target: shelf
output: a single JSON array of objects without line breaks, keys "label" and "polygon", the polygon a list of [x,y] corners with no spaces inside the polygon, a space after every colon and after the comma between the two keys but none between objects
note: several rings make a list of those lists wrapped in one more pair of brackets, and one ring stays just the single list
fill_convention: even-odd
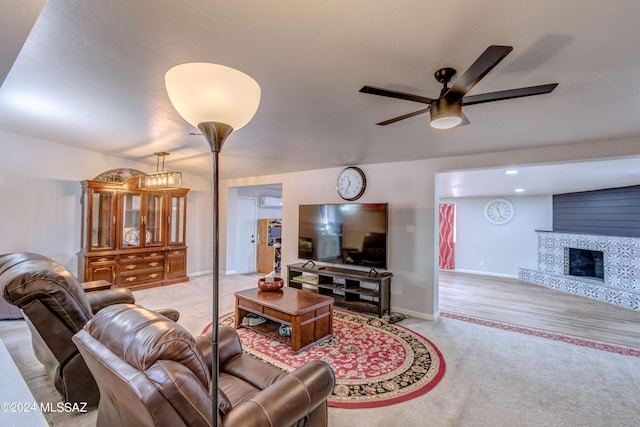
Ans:
[{"label": "shelf", "polygon": [[358,288],[356,289],[347,289],[346,292],[351,293],[368,296],[376,298],[379,297],[379,292],[376,291],[371,289],[363,288]]},{"label": "shelf", "polygon": [[318,280],[306,279],[300,276],[296,276],[291,278],[290,279],[290,280],[297,283],[314,285],[318,286]]},{"label": "shelf", "polygon": [[353,270],[323,266],[307,267],[301,263],[288,265],[288,286],[333,297],[336,304],[354,310],[377,313],[380,317],[385,313],[390,311],[390,285],[392,274],[387,272],[381,274],[371,275],[365,271]]},{"label": "shelf", "polygon": [[359,311],[376,312],[378,311],[378,305],[373,303],[369,303],[360,301],[359,302],[351,301],[343,301],[343,302],[339,304],[349,308],[353,308],[359,310]]},{"label": "shelf", "polygon": [[[339,291],[345,293],[363,295],[374,297],[379,297],[379,292],[375,290],[367,288],[357,287],[353,287],[349,288],[344,286],[338,285],[322,284],[318,285],[314,283],[317,287],[322,288],[330,289],[334,291]],[[291,280],[296,281],[295,278]],[[305,281],[300,283],[306,283]]]},{"label": "shelf", "polygon": [[268,274],[273,271],[280,272],[281,228],[281,223],[279,219],[258,219],[258,237],[257,260],[257,272]]},{"label": "shelf", "polygon": [[267,322],[256,326],[242,325],[243,328],[249,329],[266,336],[270,338],[283,343],[290,347],[291,347],[291,337],[284,337],[279,334],[279,328],[281,324],[271,320],[267,320]]}]

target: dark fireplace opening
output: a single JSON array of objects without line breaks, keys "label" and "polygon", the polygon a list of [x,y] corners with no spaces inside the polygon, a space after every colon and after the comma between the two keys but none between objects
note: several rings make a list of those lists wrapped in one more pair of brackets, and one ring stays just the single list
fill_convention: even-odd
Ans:
[{"label": "dark fireplace opening", "polygon": [[604,259],[602,251],[589,250],[583,249],[569,248],[569,268],[568,274],[574,276],[590,277],[604,280]]}]

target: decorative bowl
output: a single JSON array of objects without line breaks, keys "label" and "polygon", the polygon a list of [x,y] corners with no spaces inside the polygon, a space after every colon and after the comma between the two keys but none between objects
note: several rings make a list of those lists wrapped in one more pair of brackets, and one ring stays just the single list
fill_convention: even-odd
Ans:
[{"label": "decorative bowl", "polygon": [[259,279],[258,282],[258,287],[263,291],[279,291],[284,285],[284,281],[282,278],[274,277],[272,282],[268,282],[263,278]]}]

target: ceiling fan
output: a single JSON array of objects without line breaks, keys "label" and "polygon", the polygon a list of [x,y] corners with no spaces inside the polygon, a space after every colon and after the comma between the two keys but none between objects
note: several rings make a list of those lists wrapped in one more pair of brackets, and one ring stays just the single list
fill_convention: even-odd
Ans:
[{"label": "ceiling fan", "polygon": [[423,103],[429,107],[396,117],[377,123],[377,125],[385,126],[411,117],[430,112],[431,126],[438,129],[447,129],[471,123],[462,112],[462,107],[476,104],[543,94],[552,92],[558,85],[557,83],[513,89],[468,96],[464,96],[503,59],[514,49],[510,46],[490,45],[477,59],[449,88],[448,83],[452,81],[456,74],[456,70],[452,68],[444,68],[437,70],[434,74],[436,80],[443,84],[439,97],[435,99],[366,85],[361,88],[360,92]]}]

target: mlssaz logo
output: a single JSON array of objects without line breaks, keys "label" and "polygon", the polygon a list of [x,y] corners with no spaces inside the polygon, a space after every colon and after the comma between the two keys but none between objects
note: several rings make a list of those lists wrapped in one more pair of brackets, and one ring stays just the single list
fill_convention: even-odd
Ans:
[{"label": "mlssaz logo", "polygon": [[79,413],[84,413],[88,412],[86,402],[40,402],[40,411],[43,413],[68,413],[72,412]]}]

